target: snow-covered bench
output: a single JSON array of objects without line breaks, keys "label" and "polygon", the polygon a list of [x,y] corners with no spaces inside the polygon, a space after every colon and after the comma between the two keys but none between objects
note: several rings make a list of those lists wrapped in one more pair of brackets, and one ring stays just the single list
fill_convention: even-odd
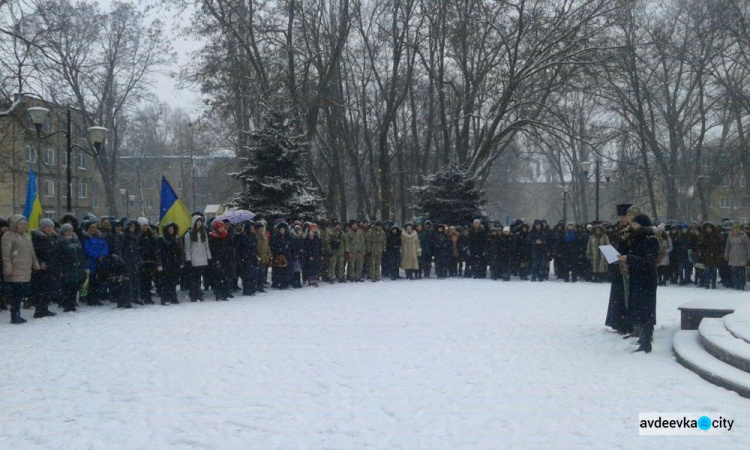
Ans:
[{"label": "snow-covered bench", "polygon": [[678,307],[681,312],[681,330],[697,330],[703,318],[721,318],[732,313],[741,306],[750,304],[748,300],[744,299],[715,297],[710,299],[692,301],[684,304]]}]

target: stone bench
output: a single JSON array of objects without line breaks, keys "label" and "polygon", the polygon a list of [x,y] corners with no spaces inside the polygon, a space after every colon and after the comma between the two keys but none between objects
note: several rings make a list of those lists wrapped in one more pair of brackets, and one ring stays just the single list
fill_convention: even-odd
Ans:
[{"label": "stone bench", "polygon": [[744,299],[712,298],[714,299],[698,300],[689,302],[677,307],[681,312],[681,330],[698,330],[702,318],[721,318],[732,313],[741,306],[750,304],[750,301]]}]

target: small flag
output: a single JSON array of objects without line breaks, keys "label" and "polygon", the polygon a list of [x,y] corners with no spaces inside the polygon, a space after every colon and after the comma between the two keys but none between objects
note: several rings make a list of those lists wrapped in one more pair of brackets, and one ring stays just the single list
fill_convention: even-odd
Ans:
[{"label": "small flag", "polygon": [[189,230],[191,222],[191,216],[186,208],[164,176],[162,176],[162,184],[160,202],[160,218],[159,222],[161,227],[171,222],[175,223],[179,228],[178,233],[182,235]]},{"label": "small flag", "polygon": [[23,216],[27,218],[28,224],[28,230],[30,231],[38,228],[41,216],[43,211],[38,195],[37,188],[36,175],[32,168],[30,169],[27,190],[26,200],[23,212]]}]

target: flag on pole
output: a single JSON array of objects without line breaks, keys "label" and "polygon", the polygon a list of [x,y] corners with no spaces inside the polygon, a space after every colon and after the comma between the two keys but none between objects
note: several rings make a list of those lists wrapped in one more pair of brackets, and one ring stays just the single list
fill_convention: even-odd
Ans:
[{"label": "flag on pole", "polygon": [[162,176],[162,182],[160,202],[160,218],[159,222],[161,227],[173,221],[179,228],[179,234],[183,234],[189,230],[191,222],[191,216],[186,208],[164,176]]},{"label": "flag on pole", "polygon": [[28,230],[38,229],[42,211],[42,207],[38,195],[37,188],[36,175],[32,168],[30,169],[28,182],[26,199],[23,214],[26,218],[28,222]]}]

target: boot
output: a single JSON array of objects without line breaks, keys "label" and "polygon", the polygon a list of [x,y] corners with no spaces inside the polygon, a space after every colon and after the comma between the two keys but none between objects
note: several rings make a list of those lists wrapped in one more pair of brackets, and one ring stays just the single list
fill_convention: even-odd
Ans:
[{"label": "boot", "polygon": [[642,342],[639,347],[635,350],[634,349],[633,353],[637,352],[641,352],[650,353],[652,350],[652,346],[651,342],[645,341],[647,342]]},{"label": "boot", "polygon": [[15,313],[11,314],[11,324],[22,324],[28,322],[20,316],[20,311],[19,313]]}]

